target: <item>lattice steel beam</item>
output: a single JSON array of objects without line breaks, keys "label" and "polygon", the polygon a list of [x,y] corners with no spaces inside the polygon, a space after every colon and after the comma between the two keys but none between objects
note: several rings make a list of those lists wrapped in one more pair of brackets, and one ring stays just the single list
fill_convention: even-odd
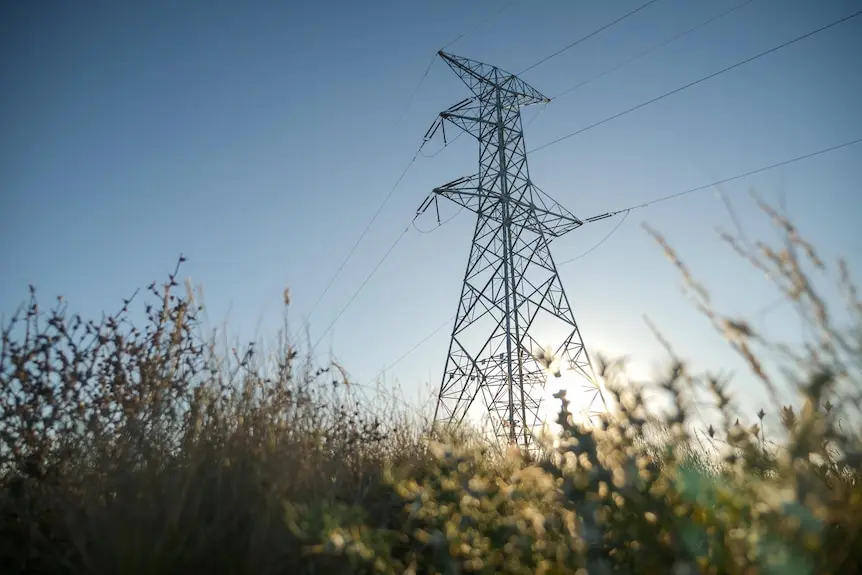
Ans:
[{"label": "lattice steel beam", "polygon": [[471,249],[435,411],[435,424],[445,426],[460,425],[479,397],[490,415],[496,437],[530,450],[550,365],[558,362],[584,379],[585,407],[589,412],[600,393],[582,337],[549,249],[549,241],[580,226],[584,223],[534,185],[529,176],[520,112],[520,107],[550,101],[518,77],[489,65],[442,52],[438,53],[474,94],[441,113],[439,122],[451,124],[477,138],[480,151],[478,174],[458,179],[433,190],[432,197],[445,197],[477,214]]}]

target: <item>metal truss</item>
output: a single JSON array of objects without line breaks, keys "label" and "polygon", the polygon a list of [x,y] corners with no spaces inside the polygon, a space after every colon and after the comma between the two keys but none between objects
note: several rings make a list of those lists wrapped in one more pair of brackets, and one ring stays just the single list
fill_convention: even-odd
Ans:
[{"label": "metal truss", "polygon": [[426,135],[427,139],[449,123],[468,133],[478,140],[480,150],[479,171],[475,176],[460,178],[435,189],[420,211],[441,196],[477,213],[474,235],[434,416],[435,425],[446,427],[460,425],[479,399],[491,416],[492,427],[497,439],[529,449],[533,446],[543,391],[550,373],[570,369],[584,380],[584,409],[590,411],[599,393],[588,354],[549,249],[549,241],[579,227],[584,223],[534,185],[529,176],[520,112],[520,107],[550,101],[545,96],[515,76],[496,67],[442,52],[438,53],[474,94],[443,112]]}]

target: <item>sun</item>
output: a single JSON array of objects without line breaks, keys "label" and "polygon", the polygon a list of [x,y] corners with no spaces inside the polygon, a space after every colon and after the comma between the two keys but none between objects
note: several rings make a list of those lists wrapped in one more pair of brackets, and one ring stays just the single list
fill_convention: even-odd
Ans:
[{"label": "sun", "polygon": [[[542,395],[542,399],[539,411],[540,423],[546,427],[554,435],[560,432],[560,428],[556,421],[562,405],[558,395],[561,391],[565,391],[565,396],[569,403],[569,410],[575,423],[587,423],[589,419],[588,413],[602,412],[605,408],[601,396],[597,395],[595,391],[587,389],[589,382],[581,375],[573,370],[561,370],[559,378],[549,374]],[[599,388],[604,396],[608,396],[600,382]]]},{"label": "sun", "polygon": [[[557,395],[563,390],[569,405],[569,410],[574,423],[589,423],[590,415],[614,410],[613,399],[607,390],[605,382],[597,373],[594,377],[596,382],[591,382],[581,374],[571,369],[560,371],[559,378],[549,372],[541,397],[539,412],[540,424],[545,426],[555,436],[561,429],[556,422],[562,403]],[[642,381],[647,372],[643,365],[627,362],[620,376],[622,382],[631,381]]]}]

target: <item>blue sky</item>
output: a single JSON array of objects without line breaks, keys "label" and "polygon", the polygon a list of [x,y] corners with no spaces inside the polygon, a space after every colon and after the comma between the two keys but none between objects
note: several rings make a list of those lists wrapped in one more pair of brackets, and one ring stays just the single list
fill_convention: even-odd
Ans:
[{"label": "blue sky", "polygon": [[[468,95],[465,87],[439,59],[411,99],[429,61],[444,44],[466,31],[447,51],[517,72],[643,3],[558,0],[519,1],[483,25],[505,2],[498,0],[419,2],[231,2],[5,2],[0,10],[0,228],[2,235],[0,310],[9,313],[34,283],[46,299],[62,293],[81,312],[94,315],[140,287],[167,275],[180,251],[190,258],[183,273],[204,288],[212,322],[227,320],[234,335],[269,338],[283,323],[282,289],[292,293],[289,321],[298,326],[417,149],[423,134],[438,113]],[[537,185],[582,218],[596,215],[862,137],[861,17],[820,34],[530,156],[530,172]],[[631,213],[626,223],[597,250],[560,270],[587,345],[594,351],[631,354],[642,373],[665,358],[642,318],[652,317],[680,353],[698,366],[741,370],[733,389],[756,410],[764,398],[748,384],[741,365],[681,293],[679,276],[639,224],[646,222],[666,235],[725,311],[748,315],[774,301],[776,292],[723,244],[714,230],[733,228],[728,212],[713,189]],[[523,111],[529,150],[861,9],[860,1],[756,0],[737,11],[546,106]],[[360,382],[371,379],[455,312],[473,221],[465,211],[433,234],[411,230],[322,342],[319,351],[334,353]],[[724,185],[750,237],[775,238],[747,195],[751,188],[772,203],[783,193],[792,219],[828,260],[843,254],[858,272],[862,263],[861,145]],[[740,2],[663,0],[526,73],[524,80],[551,97]],[[405,226],[432,187],[475,172],[479,152],[474,142],[462,137],[438,155],[415,162],[333,287],[310,319],[311,338],[317,339]],[[447,326],[385,376],[413,400],[438,384],[447,345]],[[577,230],[553,243],[555,259],[566,260],[594,246],[617,222],[608,219]],[[792,338],[800,329],[791,312],[778,309],[758,322],[767,332]],[[427,231],[436,223],[428,216],[417,223]],[[424,149],[430,155],[443,144],[438,139]]]}]

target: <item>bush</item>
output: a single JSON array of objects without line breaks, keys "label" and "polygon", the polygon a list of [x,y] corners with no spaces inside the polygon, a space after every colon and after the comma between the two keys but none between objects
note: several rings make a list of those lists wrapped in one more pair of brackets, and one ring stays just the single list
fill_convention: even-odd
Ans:
[{"label": "bush", "polygon": [[[827,269],[789,223],[765,206],[787,241],[780,251],[759,244],[757,253],[746,252],[729,236],[728,241],[757,268],[767,272],[813,327],[816,337],[800,350],[773,346],[787,360],[786,378],[798,388],[802,407],[776,406],[784,427],[780,436],[766,440],[763,410],[754,428],[741,425],[721,377],[693,374],[675,357],[665,379],[651,384],[669,397],[673,410],[661,416],[646,409],[643,389],[627,381],[623,362],[601,362],[600,374],[610,391],[613,409],[588,425],[573,422],[565,394],[560,394],[559,438],[540,440],[541,454],[498,453],[468,430],[456,441],[432,441],[421,418],[383,397],[366,401],[338,364],[320,367],[287,342],[266,358],[253,344],[240,351],[218,349],[214,337],[203,338],[194,292],[178,293],[177,268],[163,286],[150,285],[143,328],[131,325],[128,299],[118,313],[93,323],[69,314],[63,301],[43,312],[32,289],[30,301],[4,327],[0,360],[0,569],[7,573],[361,573],[856,573],[862,564],[858,535],[862,513],[862,441],[859,436],[862,308],[844,265],[838,266],[849,325],[834,326],[804,267]],[[770,391],[778,386],[757,357],[769,345],[746,322],[713,311],[704,291],[668,245],[652,232],[689,283],[698,305]],[[701,431],[691,390],[706,390],[714,396],[720,422]]]},{"label": "bush", "polygon": [[128,322],[130,299],[119,313],[95,323],[69,314],[62,299],[49,311],[42,311],[31,288],[31,300],[9,321],[2,334],[0,420],[0,568],[4,573],[49,572],[129,573],[245,572],[292,572],[306,564],[284,519],[285,500],[360,504],[384,519],[390,513],[388,493],[381,493],[384,463],[407,459],[421,462],[423,450],[407,414],[400,418],[385,401],[360,405],[343,373],[333,367],[317,368],[288,345],[265,362],[251,345],[242,353],[219,353],[214,337],[203,341],[193,293],[177,294],[177,268],[164,286],[150,285],[145,327],[138,329]]}]

